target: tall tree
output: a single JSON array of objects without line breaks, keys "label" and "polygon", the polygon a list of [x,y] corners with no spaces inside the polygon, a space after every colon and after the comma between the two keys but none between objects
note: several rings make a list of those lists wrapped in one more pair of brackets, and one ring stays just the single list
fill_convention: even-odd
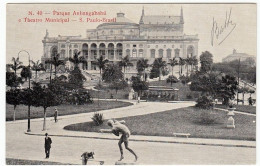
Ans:
[{"label": "tall tree", "polygon": [[77,66],[81,63],[86,63],[86,61],[84,57],[85,56],[79,56],[81,52],[79,51],[80,52],[75,52],[73,58],[70,57],[69,60],[71,62],[74,64],[74,69],[77,68],[79,67]]},{"label": "tall tree", "polygon": [[196,56],[192,56],[191,59],[191,72],[195,71],[194,70],[194,66],[195,68],[198,64],[198,58],[197,60]]},{"label": "tall tree", "polygon": [[13,56],[12,61],[13,63],[12,64],[8,64],[8,66],[14,70],[15,74],[16,76],[17,74],[17,70],[21,69],[22,68],[23,68],[22,62],[19,61],[19,57],[16,58],[16,60]]},{"label": "tall tree", "polygon": [[6,101],[9,105],[10,104],[14,106],[13,119],[14,122],[16,119],[15,117],[16,113],[16,107],[21,103],[20,96],[20,89],[12,89],[6,92]]},{"label": "tall tree", "polygon": [[43,87],[38,83],[35,83],[33,86],[33,91],[32,89],[33,97],[33,101],[32,105],[38,107],[43,107],[44,111],[43,131],[47,130],[46,129],[46,111],[48,107],[55,106],[59,105],[59,101],[57,97],[49,88]]},{"label": "tall tree", "polygon": [[161,59],[163,58],[156,58],[153,64],[152,63],[152,68],[150,76],[150,78],[154,78],[159,77],[159,82],[161,79],[161,75],[167,75],[166,72],[167,74],[167,70],[166,66],[167,66],[166,62]]},{"label": "tall tree", "polygon": [[39,60],[38,60],[35,62],[31,60],[32,66],[31,70],[32,69],[34,72],[35,70],[35,81],[37,78],[37,73],[40,71],[45,71],[44,65],[42,63],[41,64]]},{"label": "tall tree", "polygon": [[119,66],[122,67],[123,67],[124,73],[124,78],[125,76],[126,68],[129,66],[133,66],[133,63],[131,63],[128,55],[126,56],[119,62]]},{"label": "tall tree", "polygon": [[178,65],[178,62],[176,58],[175,57],[171,59],[168,60],[171,62],[167,63],[172,67],[172,75],[173,77],[173,72],[174,66]]},{"label": "tall tree", "polygon": [[97,59],[96,58],[95,64],[99,67],[100,71],[100,77],[102,81],[102,71],[104,70],[105,66],[109,61],[109,60],[103,58],[105,57],[101,56]]},{"label": "tall tree", "polygon": [[21,85],[23,82],[21,77],[17,77],[14,72],[6,72],[6,85],[10,87],[11,87],[11,89],[14,87],[18,87],[20,83]]},{"label": "tall tree", "polygon": [[102,75],[103,80],[108,83],[118,80],[122,80],[124,77],[123,73],[119,66],[115,64],[107,64],[105,67],[105,68]]},{"label": "tall tree", "polygon": [[110,82],[109,87],[110,89],[114,89],[116,92],[116,102],[118,97],[117,96],[118,90],[120,90],[126,88],[128,86],[127,82],[123,79],[118,79],[116,80],[112,80],[114,81]]},{"label": "tall tree", "polygon": [[24,66],[22,69],[21,74],[20,72],[21,78],[24,78],[27,82],[28,77],[30,79],[32,75],[32,73],[29,66]]},{"label": "tall tree", "polygon": [[185,59],[180,57],[179,58],[179,68],[180,66],[179,75],[181,76],[183,72],[182,73],[182,68],[186,63]]},{"label": "tall tree", "polygon": [[65,62],[62,60],[60,60],[60,55],[59,53],[57,54],[53,54],[51,58],[51,59],[45,61],[46,64],[50,64],[51,67],[50,72],[50,84],[51,82],[52,69],[52,65],[54,65],[54,71],[55,77],[56,79],[57,67],[61,65],[65,65]]},{"label": "tall tree", "polygon": [[86,79],[84,75],[82,74],[81,70],[77,67],[75,68],[73,69],[75,70],[70,71],[68,78],[68,81],[71,88],[74,89],[76,88],[77,89],[83,88],[83,84],[85,80],[86,82]]},{"label": "tall tree", "polygon": [[145,69],[149,67],[148,61],[150,60],[142,58],[138,60],[137,63],[137,67],[136,65],[137,70],[140,75],[143,75],[144,80],[146,80],[145,74],[144,71],[147,70]]},{"label": "tall tree", "polygon": [[206,51],[204,53],[203,51],[201,55],[200,56],[200,60],[201,66],[200,71],[203,72],[209,72],[211,70],[213,62],[213,56],[210,52]]},{"label": "tall tree", "polygon": [[148,90],[149,86],[149,84],[145,81],[141,81],[140,77],[134,77],[133,75],[132,80],[132,87],[135,92],[137,92],[138,96],[138,103],[139,101],[139,97],[143,94],[141,93],[145,90]]}]

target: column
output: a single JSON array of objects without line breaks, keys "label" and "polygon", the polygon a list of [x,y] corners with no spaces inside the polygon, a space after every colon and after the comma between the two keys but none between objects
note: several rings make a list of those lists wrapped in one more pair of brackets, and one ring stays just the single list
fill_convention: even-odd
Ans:
[{"label": "column", "polygon": [[88,49],[88,57],[87,61],[88,65],[88,70],[91,70],[91,51],[92,50]]},{"label": "column", "polygon": [[108,48],[105,48],[105,59],[108,59]]}]

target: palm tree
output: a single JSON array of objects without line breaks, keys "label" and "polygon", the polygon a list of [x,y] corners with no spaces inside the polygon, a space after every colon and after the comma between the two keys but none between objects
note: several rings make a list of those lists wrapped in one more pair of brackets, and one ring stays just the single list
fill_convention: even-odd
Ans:
[{"label": "palm tree", "polygon": [[124,71],[124,78],[125,76],[125,72],[127,67],[129,66],[133,66],[133,63],[131,63],[128,55],[126,56],[119,62],[119,66],[122,67],[123,67]]},{"label": "palm tree", "polygon": [[178,65],[178,62],[176,58],[175,57],[172,59],[168,59],[171,61],[168,63],[172,68],[172,77],[173,75],[173,70],[174,66]]},{"label": "palm tree", "polygon": [[159,70],[159,82],[161,80],[162,70],[167,66],[166,62],[161,59],[163,58],[157,58],[156,60],[155,58],[155,63],[154,64]]},{"label": "palm tree", "polygon": [[42,71],[46,71],[43,64],[39,62],[39,60],[35,62],[31,60],[31,62],[33,65],[31,69],[34,71],[35,71],[35,81],[37,78],[37,72]]},{"label": "palm tree", "polygon": [[110,61],[106,59],[104,59],[104,57],[102,55],[97,59],[96,60],[94,63],[99,67],[100,71],[100,77],[102,80],[102,72],[105,67],[105,65]]},{"label": "palm tree", "polygon": [[192,61],[193,61],[192,57],[188,57],[185,59],[187,71],[187,75],[188,77],[189,65],[192,67]]},{"label": "palm tree", "polygon": [[86,63],[86,61],[84,57],[83,56],[79,56],[81,52],[79,51],[80,52],[75,52],[73,58],[70,57],[69,60],[71,62],[74,64],[74,69],[77,68],[79,67],[77,66],[81,63]]},{"label": "palm tree", "polygon": [[14,71],[16,76],[17,69],[18,70],[20,69],[23,68],[22,62],[19,61],[19,57],[16,58],[16,60],[13,56],[12,60],[13,64],[8,64],[8,67],[12,68]]},{"label": "palm tree", "polygon": [[146,78],[144,74],[146,73],[142,73],[146,70],[145,69],[149,67],[148,61],[150,60],[142,58],[137,61],[137,66],[136,66],[138,73],[143,74],[143,76],[146,80]]},{"label": "palm tree", "polygon": [[179,67],[180,65],[179,75],[182,75],[182,66],[185,65],[185,59],[184,59],[180,57],[179,58]]},{"label": "palm tree", "polygon": [[191,59],[191,70],[193,73],[194,67],[195,66],[199,65],[198,64],[198,59],[194,56],[192,56]]},{"label": "palm tree", "polygon": [[54,70],[55,77],[56,79],[57,67],[61,65],[65,65],[65,62],[63,60],[59,60],[60,53],[59,55],[59,53],[57,54],[52,55],[52,58],[48,60],[45,61],[46,64],[50,64],[51,65],[50,74],[50,84],[51,82],[52,69],[52,65],[54,65],[55,71]]}]

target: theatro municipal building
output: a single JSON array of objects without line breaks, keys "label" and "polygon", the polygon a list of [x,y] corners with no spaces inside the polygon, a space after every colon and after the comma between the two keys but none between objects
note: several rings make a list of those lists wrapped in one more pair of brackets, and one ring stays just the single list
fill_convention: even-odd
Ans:
[{"label": "theatro municipal building", "polygon": [[[87,63],[81,65],[82,68],[88,70],[99,70],[95,64],[96,58],[103,56],[111,62],[119,62],[123,57],[128,56],[134,65],[132,68],[134,71],[137,60],[141,58],[148,59],[150,64],[152,64],[155,58],[161,57],[166,61],[174,57],[182,57],[184,58],[198,55],[198,35],[187,35],[183,32],[184,26],[183,9],[180,10],[180,16],[166,15],[146,15],[143,8],[139,23],[136,23],[128,19],[125,14],[121,12],[117,14],[115,22],[103,23],[97,26],[96,29],[90,29],[86,30],[86,37],[78,36],[64,36],[50,37],[47,30],[43,41],[42,39],[43,44],[44,54],[41,59],[44,64],[46,60],[50,59],[52,54],[60,53],[61,59],[68,59],[68,57],[73,57],[75,51],[76,52],[81,51],[81,56],[85,56]],[[66,67],[71,67],[70,62],[66,62]],[[47,69],[49,68],[48,64],[45,64]]]}]

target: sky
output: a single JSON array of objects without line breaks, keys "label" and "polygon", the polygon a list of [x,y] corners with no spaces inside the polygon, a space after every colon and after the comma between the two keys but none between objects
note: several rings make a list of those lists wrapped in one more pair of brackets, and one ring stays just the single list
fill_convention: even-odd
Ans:
[{"label": "sky", "polygon": [[[28,22],[23,22],[23,18],[27,17],[34,18],[44,18],[46,17],[57,18],[62,16],[45,15],[47,14],[37,15],[37,11],[41,11],[44,13],[52,13],[54,10],[62,12],[69,12],[72,14],[73,11],[106,11],[106,16],[92,16],[92,18],[99,17],[111,18],[116,17],[116,12],[124,12],[127,18],[139,24],[139,22],[143,6],[145,11],[145,15],[180,15],[181,6],[183,8],[184,20],[184,33],[187,35],[193,35],[198,34],[199,39],[198,50],[199,56],[203,51],[208,51],[212,53],[214,62],[219,62],[225,57],[233,52],[234,48],[240,53],[245,53],[256,56],[257,45],[256,4],[7,4],[7,17],[6,42],[7,46],[6,51],[6,63],[10,63],[12,57],[17,57],[19,52],[22,50],[28,51],[33,60],[39,60],[43,54],[43,46],[42,41],[48,28],[49,37],[56,37],[59,35],[82,35],[82,37],[86,37],[86,29],[95,29],[100,23],[87,22],[53,23],[40,22],[36,23]],[[225,27],[225,21],[226,23],[226,28],[222,28],[223,32],[216,38],[217,33],[215,33],[213,46],[211,43],[212,39],[212,28],[221,27]],[[28,60],[27,52],[20,52],[20,58],[25,64]],[[64,18],[77,19],[81,16],[74,16],[73,15],[61,17]],[[32,11],[34,15],[28,15],[28,11]],[[22,19],[21,23],[18,19]],[[224,41],[220,44],[219,44],[222,40]]]}]

